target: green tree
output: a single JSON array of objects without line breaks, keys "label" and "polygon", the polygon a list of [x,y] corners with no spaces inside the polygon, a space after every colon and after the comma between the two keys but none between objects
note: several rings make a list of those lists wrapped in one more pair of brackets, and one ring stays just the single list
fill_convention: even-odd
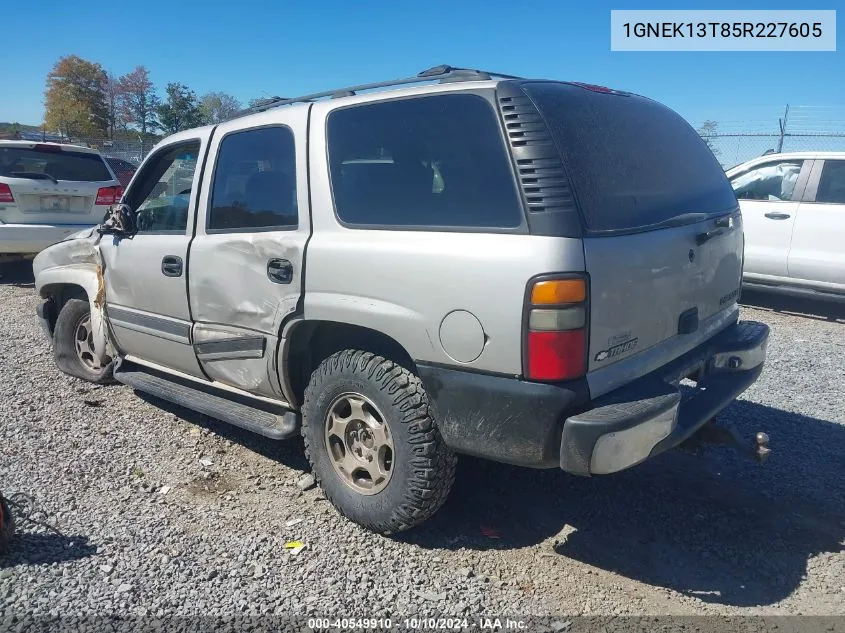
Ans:
[{"label": "green tree", "polygon": [[59,59],[47,76],[45,92],[45,126],[69,137],[92,136],[105,136],[109,126],[109,118],[106,94],[106,74],[100,64],[88,61],[76,55],[69,55]]},{"label": "green tree", "polygon": [[701,137],[715,156],[719,156],[720,150],[715,145],[715,140],[718,136],[718,122],[711,120],[706,120],[696,131]]},{"label": "green tree", "polygon": [[221,92],[211,92],[204,95],[200,98],[200,108],[202,115],[203,123],[214,124],[219,123],[230,118],[243,108],[240,103],[234,96]]},{"label": "green tree", "polygon": [[252,108],[264,105],[271,102],[283,98],[281,97],[261,97],[259,98],[253,98],[248,101],[248,107]]},{"label": "green tree", "polygon": [[173,133],[201,125],[203,121],[202,113],[196,94],[185,85],[178,83],[168,83],[166,90],[167,97],[165,102],[159,106],[157,111],[161,127],[168,133]]},{"label": "green tree", "polygon": [[121,98],[121,111],[124,121],[135,126],[144,138],[149,134],[155,131],[159,126],[157,119],[157,110],[160,104],[160,100],[156,93],[155,88],[149,77],[149,71],[143,66],[137,66],[133,71],[122,76],[118,81]]}]

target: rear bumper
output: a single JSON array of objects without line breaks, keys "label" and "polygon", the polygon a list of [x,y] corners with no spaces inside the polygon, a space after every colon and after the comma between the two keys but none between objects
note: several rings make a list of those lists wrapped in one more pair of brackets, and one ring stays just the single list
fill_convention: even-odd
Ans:
[{"label": "rear bumper", "polygon": [[59,225],[45,224],[0,224],[0,254],[33,255],[72,234],[95,225],[96,221],[89,224],[63,224]]},{"label": "rear bumper", "polygon": [[[551,385],[417,364],[419,372],[429,394],[441,434],[448,445],[457,451],[508,463],[539,468],[559,467],[574,474],[584,475],[612,473],[630,467],[681,443],[731,402],[754,382],[762,371],[769,330],[766,325],[754,322],[741,322],[728,327],[705,343],[655,371],[596,400],[590,400],[586,380]],[[696,376],[696,388],[688,388],[679,384],[682,378]]]},{"label": "rear bumper", "polygon": [[[657,371],[593,402],[590,410],[568,417],[564,423],[560,448],[560,466],[566,471],[582,475],[611,473],[630,467],[679,444],[689,437],[749,387],[759,376],[763,368],[769,328],[760,322],[741,322],[725,330],[703,345]],[[680,379],[691,375],[696,377],[695,387],[685,387],[679,384]]]}]

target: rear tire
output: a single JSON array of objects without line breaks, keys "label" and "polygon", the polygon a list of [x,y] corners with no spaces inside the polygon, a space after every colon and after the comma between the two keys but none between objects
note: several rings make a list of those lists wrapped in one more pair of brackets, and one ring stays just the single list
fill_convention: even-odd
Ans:
[{"label": "rear tire", "polygon": [[346,517],[372,531],[384,534],[396,533],[416,526],[432,516],[444,503],[454,481],[457,457],[445,444],[433,419],[427,395],[421,382],[415,374],[394,362],[369,352],[348,349],[336,353],[324,360],[312,375],[304,395],[302,431],[304,437],[306,454],[316,479],[329,501]]},{"label": "rear tire", "polygon": [[57,319],[53,335],[53,342],[55,362],[62,372],[98,384],[108,384],[112,382],[112,364],[110,358],[103,365],[97,361],[94,352],[91,328],[90,306],[87,300],[69,299],[62,308]]}]

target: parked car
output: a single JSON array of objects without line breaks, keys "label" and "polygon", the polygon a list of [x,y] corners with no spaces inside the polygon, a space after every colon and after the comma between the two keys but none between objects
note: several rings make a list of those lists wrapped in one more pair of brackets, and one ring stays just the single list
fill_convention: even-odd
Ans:
[{"label": "parked car", "polygon": [[88,148],[72,145],[23,141],[0,141],[0,258],[5,259],[34,255],[44,248],[80,230],[97,224],[102,220],[108,207],[120,199],[123,190],[115,176],[98,152]]},{"label": "parked car", "polygon": [[128,185],[137,168],[137,166],[130,162],[116,157],[108,156],[104,156],[104,159],[118,179],[122,187],[125,189]]},{"label": "parked car", "polygon": [[743,281],[745,287],[795,295],[814,296],[845,301],[845,170],[845,152],[802,152],[765,155],[730,169],[727,173],[741,208],[746,239]]},{"label": "parked car", "polygon": [[[631,467],[692,437],[760,376],[769,329],[764,324],[737,320],[743,237],[738,205],[723,170],[693,129],[679,115],[649,99],[596,86],[529,80],[441,66],[411,78],[266,103],[224,123],[180,132],[160,142],[142,164],[123,200],[103,226],[43,251],[34,261],[39,314],[61,370],[92,382],[118,381],[276,440],[302,434],[312,469],[327,497],[344,515],[376,532],[397,532],[422,522],[442,505],[455,477],[456,452],[534,468],[558,468],[580,475],[608,474]],[[189,188],[175,182],[188,170],[193,178]]]}]

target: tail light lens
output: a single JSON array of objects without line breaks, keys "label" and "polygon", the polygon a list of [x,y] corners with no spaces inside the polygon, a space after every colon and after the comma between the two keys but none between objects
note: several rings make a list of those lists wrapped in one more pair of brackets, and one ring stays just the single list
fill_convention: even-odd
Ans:
[{"label": "tail light lens", "polygon": [[525,340],[525,375],[529,380],[558,381],[573,379],[585,375],[587,363],[587,278],[578,277],[562,279],[546,279],[532,283],[527,294],[528,299]]},{"label": "tail light lens", "polygon": [[96,200],[96,205],[110,205],[118,203],[123,194],[123,188],[120,186],[115,186],[111,187],[103,187],[98,190]]},{"label": "tail light lens", "polygon": [[4,183],[0,183],[0,203],[10,203],[14,202],[14,198],[9,185]]}]

